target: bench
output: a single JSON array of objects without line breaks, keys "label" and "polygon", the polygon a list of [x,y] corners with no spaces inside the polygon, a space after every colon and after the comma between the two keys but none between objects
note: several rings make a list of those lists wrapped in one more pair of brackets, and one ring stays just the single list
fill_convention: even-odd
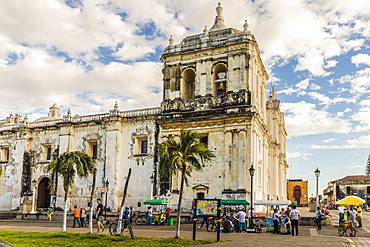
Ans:
[{"label": "bench", "polygon": [[39,220],[40,215],[46,215],[41,212],[36,212],[38,213],[21,213],[21,218],[22,220],[26,218],[30,219],[34,219]]}]

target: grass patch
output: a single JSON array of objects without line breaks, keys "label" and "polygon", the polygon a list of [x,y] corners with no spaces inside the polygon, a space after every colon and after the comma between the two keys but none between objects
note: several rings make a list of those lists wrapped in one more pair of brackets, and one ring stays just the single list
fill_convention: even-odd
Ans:
[{"label": "grass patch", "polygon": [[177,239],[171,238],[149,237],[136,237],[133,241],[130,236],[124,235],[118,236],[114,236],[99,234],[59,232],[55,233],[45,232],[26,232],[18,231],[0,230],[0,240],[1,240],[15,247],[28,247],[33,246],[37,247],[76,246],[90,247],[124,246],[142,246],[155,247],[160,246],[177,247],[191,245],[200,245],[215,242],[211,240],[198,240],[194,241],[190,239],[183,238]]}]

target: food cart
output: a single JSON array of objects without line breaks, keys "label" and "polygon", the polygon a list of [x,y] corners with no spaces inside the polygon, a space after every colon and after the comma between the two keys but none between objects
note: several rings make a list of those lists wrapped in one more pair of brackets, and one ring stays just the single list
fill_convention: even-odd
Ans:
[{"label": "food cart", "polygon": [[255,200],[254,205],[260,205],[265,206],[267,207],[266,212],[266,216],[263,221],[266,222],[261,224],[266,224],[266,231],[269,232],[271,231],[272,232],[274,227],[273,226],[273,219],[271,218],[269,218],[269,207],[278,206],[287,206],[291,204],[291,201],[289,200],[284,201],[270,200],[271,201],[265,200],[259,200],[261,201],[256,201]]},{"label": "food cart", "polygon": [[153,212],[153,223],[157,225],[160,224],[164,224],[166,221],[165,209],[166,209],[168,203],[167,200],[156,199],[154,200],[147,200],[143,202],[144,205],[157,206],[159,206],[159,210],[156,211],[158,212]]}]

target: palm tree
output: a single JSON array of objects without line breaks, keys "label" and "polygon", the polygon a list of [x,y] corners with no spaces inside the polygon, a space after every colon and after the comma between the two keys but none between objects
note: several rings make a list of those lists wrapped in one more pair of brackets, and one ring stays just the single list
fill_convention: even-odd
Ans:
[{"label": "palm tree", "polygon": [[93,176],[93,181],[91,190],[90,201],[89,217],[89,221],[88,232],[91,233],[92,233],[93,227],[93,201],[95,189],[96,183],[96,177],[97,169],[95,168],[94,167],[91,171],[91,172]]},{"label": "palm tree", "polygon": [[181,179],[178,204],[175,239],[179,239],[180,229],[181,207],[184,187],[184,182],[189,187],[189,179],[193,170],[202,171],[202,164],[211,161],[215,156],[213,151],[209,150],[206,144],[200,142],[200,134],[196,132],[182,129],[180,134],[179,143],[173,139],[169,139],[159,144],[159,153],[160,157],[159,168],[160,177],[172,176],[181,173]]},{"label": "palm tree", "polygon": [[48,164],[45,168],[45,172],[50,172],[54,174],[56,173],[60,174],[63,178],[63,186],[65,194],[64,200],[65,200],[62,231],[66,231],[67,213],[68,207],[67,209],[68,203],[67,205],[68,199],[68,194],[71,188],[74,184],[75,175],[77,174],[80,178],[84,178],[88,177],[95,167],[95,161],[87,154],[79,151],[69,152],[71,151],[66,151],[55,160]]}]

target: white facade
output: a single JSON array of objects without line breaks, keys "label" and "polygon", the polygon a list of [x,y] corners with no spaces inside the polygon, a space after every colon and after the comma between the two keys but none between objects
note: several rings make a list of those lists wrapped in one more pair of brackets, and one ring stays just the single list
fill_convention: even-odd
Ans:
[{"label": "white facade", "polygon": [[[44,167],[53,159],[65,151],[85,151],[97,160],[97,187],[104,187],[109,180],[108,207],[117,211],[122,197],[124,184],[129,168],[133,168],[125,205],[144,210],[143,201],[154,198],[165,198],[169,200],[172,207],[177,205],[179,178],[165,179],[159,178],[157,166],[159,157],[154,146],[169,137],[177,137],[182,128],[194,130],[201,133],[211,150],[214,150],[217,157],[214,162],[204,165],[202,173],[194,171],[190,187],[186,188],[184,196],[184,207],[190,207],[193,198],[250,199],[250,188],[251,182],[248,169],[253,165],[256,170],[253,182],[253,194],[255,200],[286,200],[286,136],[284,120],[284,114],[280,112],[274,87],[266,102],[266,83],[268,77],[263,65],[255,38],[248,29],[248,23],[243,24],[244,31],[226,27],[222,15],[222,7],[218,5],[215,23],[210,30],[205,29],[203,33],[187,37],[179,44],[175,45],[172,37],[161,58],[164,64],[163,73],[163,101],[160,107],[130,111],[120,111],[117,104],[109,113],[85,116],[72,116],[70,112],[65,116],[60,116],[58,107],[53,104],[47,117],[32,122],[18,115],[11,115],[6,119],[0,121],[0,159],[3,172],[0,178],[0,207],[7,210],[19,208],[23,211],[31,211],[32,193],[36,190],[36,207],[47,207],[53,203],[54,185],[47,187],[52,175],[44,173]],[[71,192],[71,205],[87,206],[93,179],[81,180],[77,178],[75,185]],[[57,206],[63,205],[64,193],[60,180],[57,189]],[[102,197],[104,203],[105,195],[97,193],[96,197]]]}]

